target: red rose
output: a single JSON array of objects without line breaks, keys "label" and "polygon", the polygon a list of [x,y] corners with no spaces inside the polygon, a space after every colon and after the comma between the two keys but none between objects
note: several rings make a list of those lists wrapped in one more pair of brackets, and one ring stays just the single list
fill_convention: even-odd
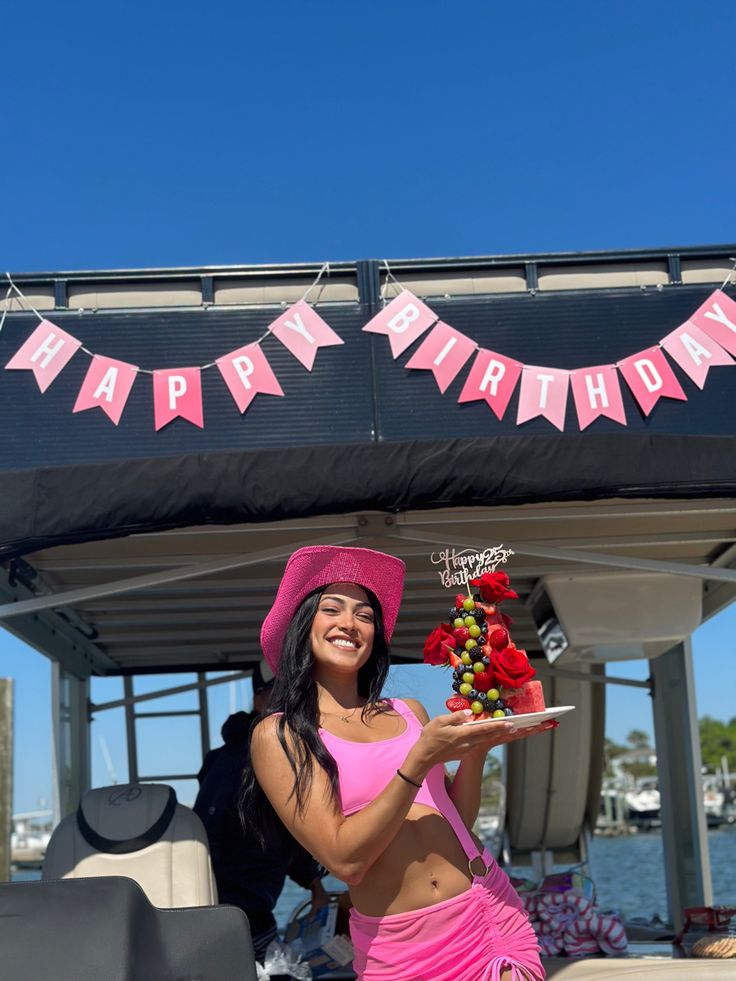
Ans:
[{"label": "red rose", "polygon": [[518,599],[517,593],[509,588],[509,579],[506,573],[502,572],[493,572],[489,573],[485,573],[477,579],[470,580],[470,585],[478,588],[482,599],[489,603],[498,603],[506,599]]},{"label": "red rose", "polygon": [[455,640],[452,628],[448,624],[442,623],[430,633],[425,642],[423,650],[424,662],[436,666],[443,666],[448,664],[450,651],[454,651]]},{"label": "red rose", "polygon": [[531,665],[524,651],[508,647],[500,652],[493,651],[491,655],[491,664],[496,684],[508,689],[518,689],[535,675],[536,671]]}]

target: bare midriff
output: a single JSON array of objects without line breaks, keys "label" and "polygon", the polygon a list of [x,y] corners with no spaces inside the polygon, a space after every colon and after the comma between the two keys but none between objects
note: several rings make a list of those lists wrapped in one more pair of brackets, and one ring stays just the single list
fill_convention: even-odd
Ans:
[{"label": "bare midriff", "polygon": [[[435,810],[424,805],[413,805],[399,831],[359,884],[350,887],[351,900],[358,911],[370,916],[380,916],[416,910],[453,898],[468,889],[472,881],[465,853],[449,823]],[[481,852],[483,846],[476,840]]]}]

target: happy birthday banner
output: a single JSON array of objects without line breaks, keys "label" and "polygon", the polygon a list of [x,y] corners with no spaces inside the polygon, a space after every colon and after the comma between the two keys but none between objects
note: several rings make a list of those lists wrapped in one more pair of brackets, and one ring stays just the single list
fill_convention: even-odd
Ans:
[{"label": "happy birthday banner", "polygon": [[[425,338],[406,364],[406,368],[431,371],[442,394],[474,357],[457,402],[484,401],[501,421],[518,384],[517,426],[540,415],[562,432],[570,392],[581,431],[602,415],[627,426],[619,376],[623,378],[645,416],[649,415],[661,397],[688,400],[663,351],[702,390],[710,367],[735,364],[731,355],[736,355],[736,303],[723,292],[734,271],[688,319],[653,346],[613,363],[572,370],[524,364],[480,345],[442,320],[424,303],[390,276],[401,291],[361,330],[387,336],[394,361],[424,334]],[[10,278],[6,301],[12,292],[40,319],[37,327],[5,366],[9,370],[30,370],[43,394],[80,349],[92,359],[72,411],[77,412],[99,407],[117,426],[139,373],[152,375],[155,430],[180,417],[203,429],[204,423],[201,372],[216,366],[242,415],[258,394],[285,395],[260,345],[265,338],[273,334],[310,373],[320,348],[345,343],[306,301],[328,267],[326,263],[302,298],[273,321],[260,338],[205,365],[151,370],[89,351],[82,342],[37,312]],[[1,331],[8,311],[6,305],[0,324]]]},{"label": "happy birthday banner", "polygon": [[362,330],[387,336],[394,361],[425,333],[430,331],[406,364],[406,368],[431,371],[441,393],[445,392],[472,356],[476,355],[457,401],[461,403],[484,400],[500,421],[520,380],[516,425],[542,415],[562,432],[570,390],[581,431],[601,415],[627,426],[619,378],[620,373],[646,417],[662,397],[688,400],[662,350],[702,389],[711,366],[733,365],[736,352],[736,303],[722,291],[732,274],[686,321],[653,346],[613,363],[572,370],[524,364],[492,350],[481,348],[473,339],[440,320],[430,308],[404,287]]},{"label": "happy birthday banner", "polygon": [[[311,372],[319,349],[345,343],[305,300],[329,267],[326,263],[303,297],[279,316],[258,340],[226,354],[209,364],[175,369],[150,370],[89,351],[79,340],[39,314],[10,279],[6,301],[13,290],[41,322],[4,368],[11,370],[30,370],[43,394],[80,348],[92,359],[72,411],[77,412],[99,407],[117,426],[138,374],[151,374],[153,385],[154,423],[156,432],[180,416],[201,429],[204,425],[201,373],[208,368],[217,367],[241,414],[245,412],[257,394],[284,396],[283,391],[260,345],[267,336],[274,335],[306,369]],[[7,306],[0,321],[1,331],[7,312]]]}]

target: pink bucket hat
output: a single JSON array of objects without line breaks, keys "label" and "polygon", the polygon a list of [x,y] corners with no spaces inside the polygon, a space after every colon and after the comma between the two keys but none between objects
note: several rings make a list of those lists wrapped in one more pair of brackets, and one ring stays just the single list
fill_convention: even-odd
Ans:
[{"label": "pink bucket hat", "polygon": [[261,643],[264,657],[276,673],[284,638],[292,618],[304,598],[315,589],[337,582],[355,583],[373,592],[381,605],[386,641],[390,641],[400,607],[405,571],[405,562],[388,554],[364,548],[329,546],[310,546],[298,550],[289,558],[273,605],[262,624]]}]

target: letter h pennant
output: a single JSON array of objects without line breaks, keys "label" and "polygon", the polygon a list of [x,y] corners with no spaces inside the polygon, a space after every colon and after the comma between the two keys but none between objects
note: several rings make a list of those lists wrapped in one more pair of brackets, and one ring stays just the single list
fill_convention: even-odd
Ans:
[{"label": "letter h pennant", "polygon": [[44,393],[50,385],[81,346],[81,342],[48,320],[42,320],[38,326],[5,367],[12,370],[32,370],[40,391]]}]

